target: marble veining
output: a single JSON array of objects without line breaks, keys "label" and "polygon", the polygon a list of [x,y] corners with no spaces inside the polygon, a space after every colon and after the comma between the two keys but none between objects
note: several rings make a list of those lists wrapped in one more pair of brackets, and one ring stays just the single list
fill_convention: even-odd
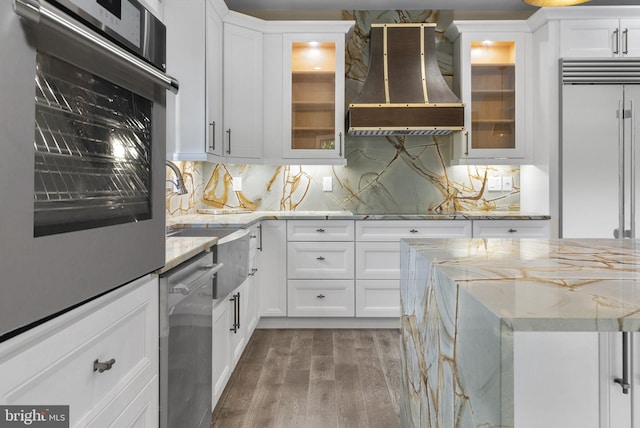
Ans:
[{"label": "marble veining", "polygon": [[600,239],[555,240],[459,239],[408,239],[401,243],[402,358],[402,394],[401,413],[402,425],[406,427],[513,427],[513,335],[522,331],[640,331],[640,241]]}]

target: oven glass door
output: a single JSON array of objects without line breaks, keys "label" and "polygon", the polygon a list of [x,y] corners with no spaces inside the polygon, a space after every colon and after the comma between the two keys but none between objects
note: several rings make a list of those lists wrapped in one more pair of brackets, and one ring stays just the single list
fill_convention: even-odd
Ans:
[{"label": "oven glass door", "polygon": [[149,219],[151,215],[151,117],[153,102],[129,90],[53,56],[38,51],[36,58],[35,95],[35,128],[34,235],[39,236]]},{"label": "oven glass door", "polygon": [[2,293],[0,304],[0,342],[60,314],[162,267],[165,259],[165,221],[166,103],[167,89],[177,89],[177,82],[151,65],[117,46],[46,0],[28,0],[39,6],[37,18],[29,19],[32,8],[19,15],[21,1],[0,1],[0,59],[0,89],[2,108],[0,119],[0,278]]}]

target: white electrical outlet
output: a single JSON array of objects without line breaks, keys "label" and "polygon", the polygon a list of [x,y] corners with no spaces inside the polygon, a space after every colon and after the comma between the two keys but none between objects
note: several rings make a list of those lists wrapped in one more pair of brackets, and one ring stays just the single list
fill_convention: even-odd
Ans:
[{"label": "white electrical outlet", "polygon": [[499,176],[490,176],[489,178],[488,176],[487,189],[489,191],[501,191],[502,189],[502,184],[501,177]]},{"label": "white electrical outlet", "polygon": [[326,192],[331,192],[332,190],[332,177],[330,176],[325,176],[327,177],[323,177],[322,186],[323,184],[323,191]]},{"label": "white electrical outlet", "polygon": [[502,176],[502,190],[505,191],[512,191],[513,189],[513,181],[511,176]]},{"label": "white electrical outlet", "polygon": [[236,177],[232,177],[232,181],[233,191],[237,191],[238,192],[242,191],[242,177],[238,177],[240,176]]}]

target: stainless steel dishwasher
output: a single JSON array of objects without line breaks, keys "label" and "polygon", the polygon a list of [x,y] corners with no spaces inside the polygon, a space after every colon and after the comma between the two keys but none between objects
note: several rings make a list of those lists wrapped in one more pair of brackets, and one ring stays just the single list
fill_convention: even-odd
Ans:
[{"label": "stainless steel dishwasher", "polygon": [[211,424],[212,370],[212,310],[218,272],[222,269],[224,263],[216,263],[216,246],[160,276],[160,427],[165,428],[187,427],[192,428],[209,428]]}]

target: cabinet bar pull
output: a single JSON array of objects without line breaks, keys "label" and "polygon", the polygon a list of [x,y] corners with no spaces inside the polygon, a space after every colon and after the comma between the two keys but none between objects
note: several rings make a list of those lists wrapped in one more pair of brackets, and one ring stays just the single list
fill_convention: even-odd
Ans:
[{"label": "cabinet bar pull", "polygon": [[635,124],[634,100],[630,100],[630,106],[629,115],[631,122],[631,129],[630,148],[631,152],[630,161],[630,218],[630,238],[635,240],[636,236],[635,228],[636,204],[636,163],[636,159]]},{"label": "cabinet bar pull", "polygon": [[326,259],[322,256],[318,256],[320,257],[317,257],[317,261],[318,260],[322,261]]},{"label": "cabinet bar pull", "polygon": [[233,303],[234,307],[234,316],[232,328],[229,330],[235,333],[237,333],[238,328],[237,327],[238,308],[237,307],[237,296],[233,294],[233,297],[229,299]]},{"label": "cabinet bar pull", "polygon": [[324,299],[325,297],[325,295],[321,294],[320,294],[316,297],[319,299]]},{"label": "cabinet bar pull", "polygon": [[339,145],[340,143],[339,150],[339,156],[342,157],[343,155],[343,139],[342,132],[340,132],[339,135]]},{"label": "cabinet bar pull", "polygon": [[512,228],[507,231],[510,233],[515,233],[519,230],[515,229]]},{"label": "cabinet bar pull", "polygon": [[325,230],[321,228],[317,229],[316,231],[320,233],[325,232]]},{"label": "cabinet bar pull", "polygon": [[248,276],[254,276],[258,270],[257,268],[252,268],[250,273],[248,273]]},{"label": "cabinet bar pull", "polygon": [[240,292],[238,292],[237,295],[236,303],[237,305],[237,319],[235,327],[238,329],[241,327],[240,318],[241,320],[241,310],[240,306],[241,302],[240,297]]},{"label": "cabinet bar pull", "polygon": [[411,228],[410,233],[418,233],[418,230],[414,229],[412,229]]},{"label": "cabinet bar pull", "polygon": [[624,47],[623,54],[626,55],[628,54],[628,32],[629,32],[628,28],[625,28],[624,32],[623,30]]},{"label": "cabinet bar pull", "polygon": [[228,135],[228,145],[227,154],[231,155],[231,129],[229,129],[226,131]]},{"label": "cabinet bar pull", "polygon": [[263,250],[263,235],[262,224],[260,224],[259,226],[258,224],[259,234],[259,241],[257,249],[262,252]]},{"label": "cabinet bar pull", "polygon": [[619,47],[620,43],[619,38],[620,34],[619,29],[615,29],[613,33],[614,37],[615,45],[615,50],[612,52],[615,54],[619,54]]},{"label": "cabinet bar pull", "polygon": [[104,362],[100,362],[97,358],[93,363],[93,370],[94,372],[98,371],[100,373],[110,370],[115,363],[116,361],[115,359],[111,359],[107,361]]},{"label": "cabinet bar pull", "polygon": [[466,140],[465,147],[465,156],[469,156],[469,131],[465,132],[465,142]]},{"label": "cabinet bar pull", "polygon": [[214,151],[215,149],[215,125],[216,127],[215,121],[209,123],[212,128],[212,140],[211,138],[212,144],[208,147],[210,147],[210,150]]},{"label": "cabinet bar pull", "polygon": [[631,337],[629,332],[622,332],[622,366],[623,371],[622,378],[618,378],[614,379],[614,383],[620,384],[623,394],[628,394],[631,387],[630,370],[631,362],[631,358],[630,354],[631,350]]}]

